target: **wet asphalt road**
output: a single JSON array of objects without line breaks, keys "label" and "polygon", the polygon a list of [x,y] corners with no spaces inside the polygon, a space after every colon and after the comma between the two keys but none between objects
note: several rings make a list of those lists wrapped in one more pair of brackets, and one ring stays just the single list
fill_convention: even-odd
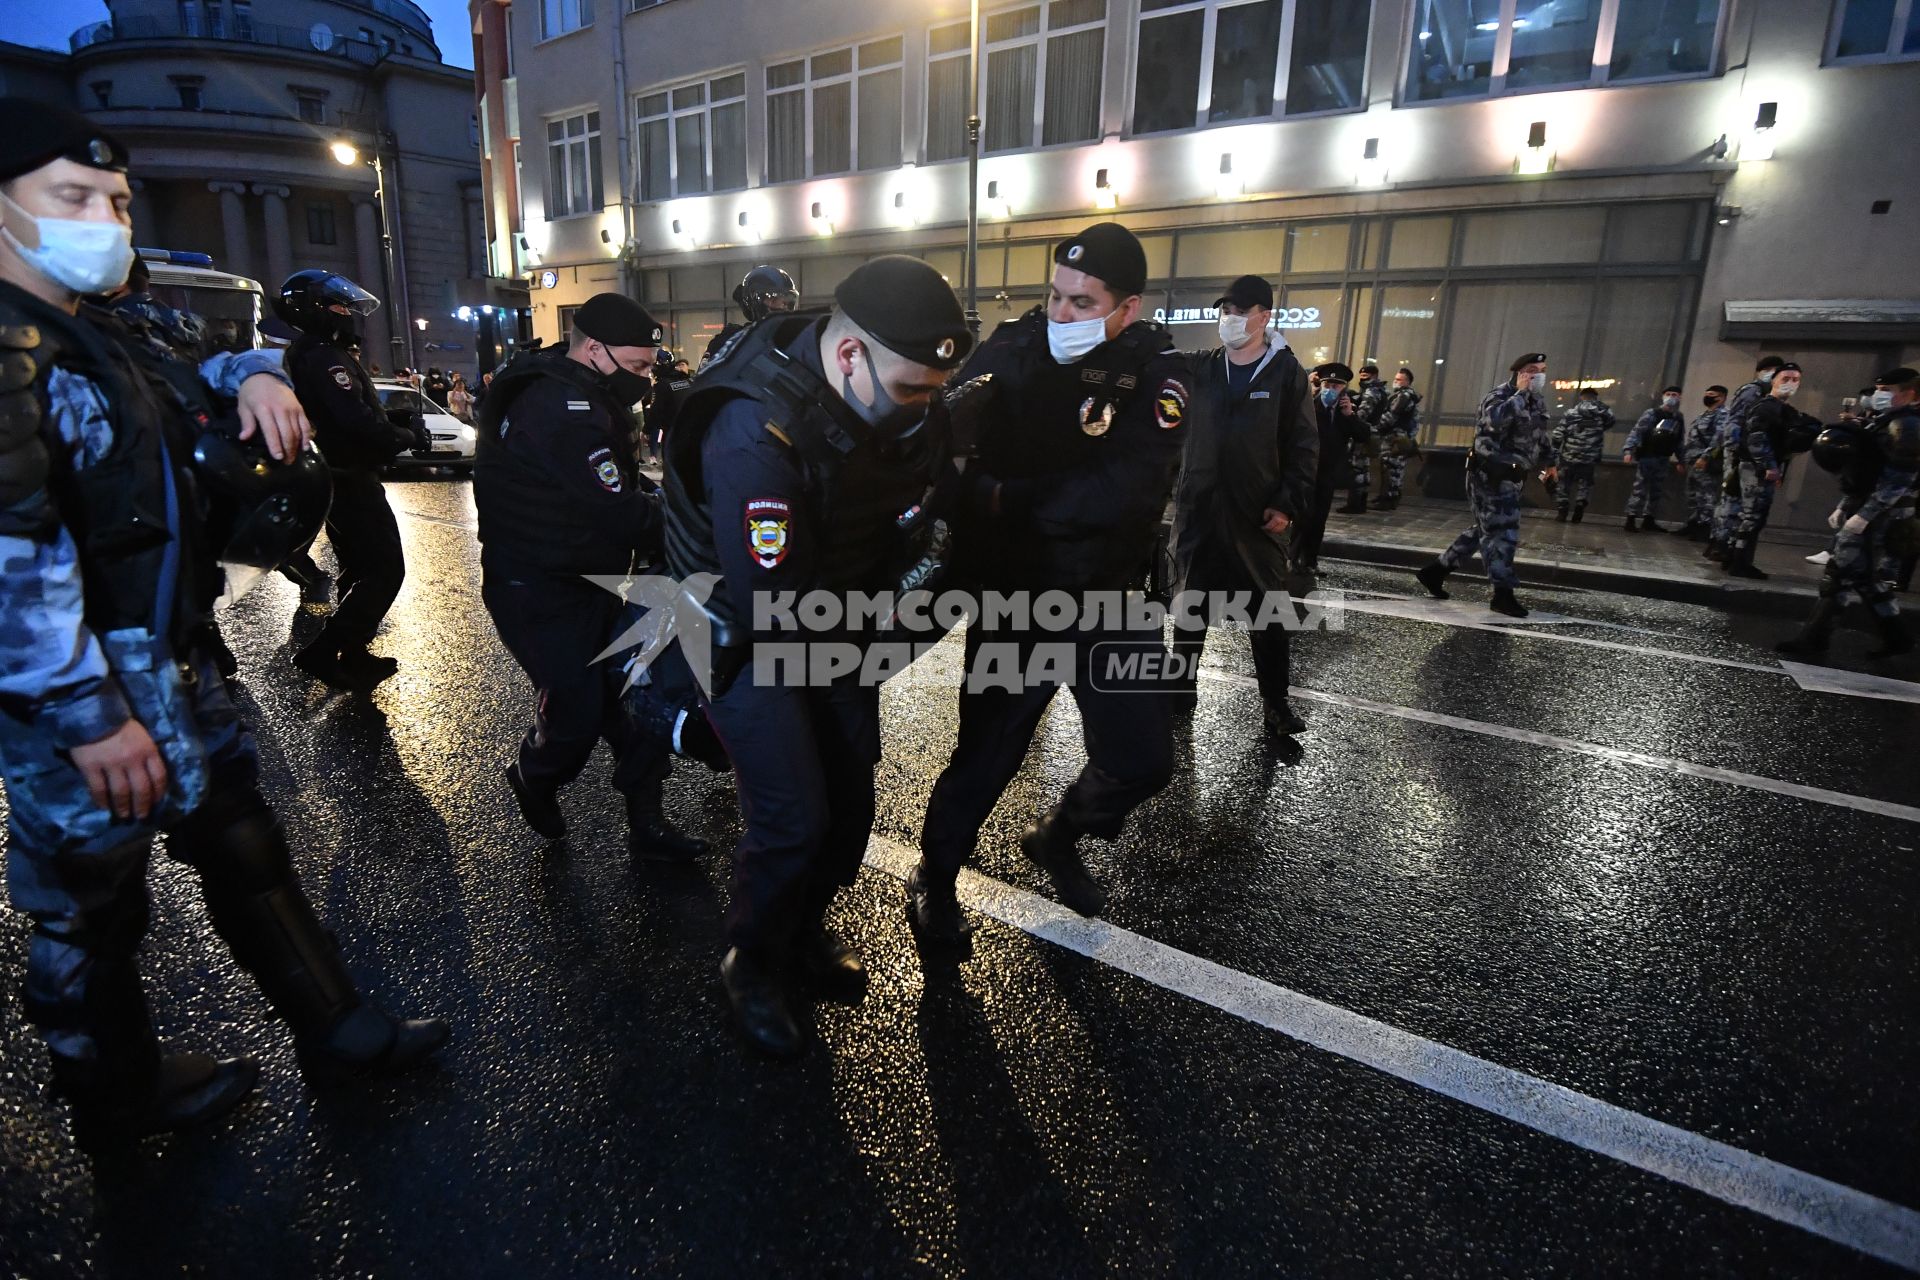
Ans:
[{"label": "wet asphalt road", "polygon": [[[0,1273],[251,1276],[1875,1275],[1899,1272],[1864,1254],[1310,1046],[990,920],[959,976],[923,975],[902,917],[899,881],[871,867],[835,910],[875,978],[863,1006],[815,1010],[822,1047],[788,1068],[745,1059],[729,1033],[715,979],[725,860],[680,873],[634,867],[623,852],[624,820],[598,761],[565,798],[575,836],[548,847],[521,825],[500,777],[532,700],[481,611],[468,485],[424,480],[391,486],[409,556],[409,581],[378,647],[403,668],[373,699],[328,698],[288,667],[289,639],[316,625],[279,578],[261,584],[226,620],[262,748],[266,790],[286,819],[304,878],[364,981],[393,1008],[449,1015],[458,1035],[438,1070],[375,1092],[315,1095],[295,1074],[288,1038],[213,939],[189,874],[158,859],[146,970],[163,1037],[264,1061],[260,1094],[224,1123],[97,1161],[76,1152],[16,997],[27,933],[18,915],[0,923]],[[1109,921],[1174,948],[1888,1201],[1919,1207],[1920,826],[1909,819],[1313,700],[1302,751],[1282,759],[1253,732],[1259,710],[1241,637],[1217,632],[1175,784],[1089,860],[1112,890]],[[1366,614],[1296,645],[1297,685],[1910,806],[1920,707],[1802,691],[1785,676],[1688,661],[1708,655],[1768,666],[1789,619],[1726,616],[1691,606],[1558,590],[1525,597],[1583,620],[1553,630],[1634,647],[1634,652]],[[910,846],[954,729],[951,692],[899,683],[887,688],[878,836]],[[996,881],[1048,894],[1012,840],[1079,767],[1078,716],[1062,697],[983,839],[975,866]],[[730,779],[682,764],[668,791],[674,818],[725,847],[739,828]],[[1329,583],[1364,593],[1417,593],[1405,572],[1337,565]],[[1480,622],[1486,586],[1465,580],[1455,595]]]}]

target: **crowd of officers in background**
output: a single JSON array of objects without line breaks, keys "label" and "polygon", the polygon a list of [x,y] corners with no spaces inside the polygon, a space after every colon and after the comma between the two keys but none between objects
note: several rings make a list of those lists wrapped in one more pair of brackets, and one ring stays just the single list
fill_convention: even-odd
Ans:
[{"label": "crowd of officers in background", "polygon": [[[804,1000],[861,1000],[868,978],[856,946],[829,924],[835,896],[856,877],[875,822],[880,690],[866,669],[781,668],[763,646],[795,635],[759,598],[893,593],[903,583],[1083,600],[1139,588],[1153,566],[1160,590],[1290,598],[1311,592],[1335,491],[1353,513],[1393,508],[1421,427],[1412,370],[1300,364],[1273,325],[1272,284],[1244,275],[1218,300],[1219,346],[1184,354],[1141,313],[1148,259],[1133,232],[1107,221],[1059,243],[1047,301],[977,343],[950,287],[924,260],[889,254],[852,271],[825,313],[802,313],[786,273],[756,267],[737,294],[749,322],[715,341],[697,378],[662,349],[663,328],[629,297],[603,293],[581,306],[565,346],[524,352],[484,380],[474,407],[483,604],[536,693],[532,722],[502,780],[530,829],[550,840],[569,830],[560,794],[606,741],[636,858],[684,864],[708,848],[667,821],[662,788],[678,757],[733,771],[745,828],[735,846],[721,976],[738,1030],[753,1049],[783,1059],[805,1051]],[[323,514],[340,567],[340,603],[295,664],[334,687],[365,693],[398,667],[369,649],[405,571],[379,472],[419,431],[388,416],[355,347],[376,298],[336,273],[303,270],[279,285],[273,309],[294,335],[283,361],[261,351],[193,359],[155,343],[140,309],[94,305],[124,287],[132,261],[127,149],[74,111],[0,98],[0,178],[9,232],[0,241],[0,347],[0,619],[16,642],[0,675],[12,903],[33,917],[26,1006],[53,1054],[55,1081],[90,1126],[124,1136],[182,1127],[227,1111],[254,1086],[257,1063],[160,1052],[136,971],[153,834],[200,871],[215,930],[293,1029],[303,1066],[316,1079],[356,1079],[414,1069],[449,1039],[443,1020],[393,1018],[361,994],[300,887],[282,829],[257,787],[257,753],[228,693],[212,611],[222,559],[272,569],[306,548]],[[967,627],[955,744],[930,797],[903,908],[925,964],[959,964],[972,954],[956,883],[1060,688],[1076,700],[1087,759],[1071,784],[1027,823],[1017,843],[1073,912],[1102,914],[1108,893],[1083,860],[1087,838],[1111,839],[1174,776],[1173,725],[1195,707],[1204,626],[1176,627],[1173,664],[1159,623],[1097,610],[1057,627],[988,614]],[[1419,575],[1433,595],[1467,556],[1485,559],[1496,611],[1526,616],[1513,594],[1521,491],[1537,466],[1575,521],[1607,410],[1585,395],[1555,430],[1544,409],[1547,353],[1523,352],[1481,402],[1466,471],[1473,525]],[[1821,609],[1790,645],[1817,654],[1846,606],[1868,604],[1889,653],[1906,646],[1887,571],[1910,532],[1920,447],[1920,372],[1898,368],[1875,385],[1872,418],[1829,429],[1813,447],[1843,481]],[[1677,387],[1639,419],[1627,444],[1638,473],[1629,527],[1646,530],[1665,470],[1722,459],[1714,528],[1730,573],[1747,569],[1782,468],[1820,425],[1789,408],[1800,370],[1771,356],[1724,408],[1682,430]],[[1288,626],[1252,640],[1267,733],[1282,747],[1306,727],[1289,705]],[[874,646],[881,623],[849,621],[832,639]],[[1365,503],[1374,450],[1388,457],[1379,499]],[[1024,681],[983,680],[1010,652]],[[650,454],[664,459],[664,485],[640,468]],[[1154,549],[1171,498],[1172,536]]]}]

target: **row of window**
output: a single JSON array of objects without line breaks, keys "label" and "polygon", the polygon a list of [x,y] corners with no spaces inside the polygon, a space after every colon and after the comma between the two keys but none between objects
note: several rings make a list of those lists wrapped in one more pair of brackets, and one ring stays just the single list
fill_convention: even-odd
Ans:
[{"label": "row of window", "polygon": [[[328,90],[291,86],[296,117],[306,123],[320,125],[327,124],[326,107]],[[180,109],[197,111],[205,108],[205,77],[197,74],[169,75]],[[99,108],[107,109],[113,106],[112,96],[114,81],[107,79],[90,81],[89,86]]]}]

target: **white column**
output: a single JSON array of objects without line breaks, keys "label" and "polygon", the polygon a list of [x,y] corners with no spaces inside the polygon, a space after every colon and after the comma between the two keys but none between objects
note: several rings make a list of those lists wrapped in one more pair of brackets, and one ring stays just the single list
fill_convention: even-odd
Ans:
[{"label": "white column", "polygon": [[[253,269],[249,239],[245,218],[246,210],[241,198],[247,192],[243,183],[214,181],[209,183],[209,190],[219,195],[224,246],[224,260],[218,264],[222,270],[241,275],[251,275]],[[272,287],[277,288],[279,281],[273,281]]]},{"label": "white column", "polygon": [[266,184],[254,184],[251,189],[253,193],[262,197],[264,201],[266,251],[268,280],[262,283],[276,289],[293,271],[287,203],[291,190],[286,186]]},{"label": "white column", "polygon": [[[390,291],[385,284],[380,246],[377,203],[372,193],[355,193],[349,196],[353,209],[356,262],[356,283],[371,293],[383,295]],[[382,306],[364,321],[362,352],[364,362],[380,365],[384,373],[393,373],[390,323],[393,299],[382,296]]]}]

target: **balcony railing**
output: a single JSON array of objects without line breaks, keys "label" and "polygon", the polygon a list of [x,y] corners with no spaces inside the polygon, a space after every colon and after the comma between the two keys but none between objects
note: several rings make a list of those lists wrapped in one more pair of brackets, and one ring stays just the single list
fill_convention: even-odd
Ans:
[{"label": "balcony railing", "polygon": [[114,41],[174,38],[211,39],[334,55],[362,65],[374,65],[390,52],[377,45],[331,31],[321,24],[310,27],[294,27],[256,21],[247,16],[223,15],[217,18],[202,16],[184,22],[179,16],[134,16],[92,24],[75,31],[69,40],[72,51]]}]

